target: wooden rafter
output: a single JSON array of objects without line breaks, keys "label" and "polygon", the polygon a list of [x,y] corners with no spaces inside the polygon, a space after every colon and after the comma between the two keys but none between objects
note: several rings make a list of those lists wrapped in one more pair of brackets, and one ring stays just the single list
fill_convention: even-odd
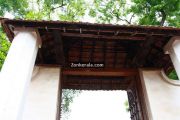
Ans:
[{"label": "wooden rafter", "polygon": [[143,46],[138,49],[140,50],[138,50],[136,55],[135,56],[133,60],[133,66],[139,67],[143,67],[143,65],[144,65],[146,61],[146,56],[147,58],[148,54],[150,51],[152,47],[151,47],[155,40],[156,39],[152,36],[147,36],[147,40],[144,42]]},{"label": "wooden rafter", "polygon": [[94,55],[94,54],[96,43],[93,39],[92,47],[90,53],[90,62],[94,62],[94,57],[93,59]]},{"label": "wooden rafter", "polygon": [[83,56],[82,58],[83,52],[82,54],[83,50],[83,41],[81,39],[80,44],[79,54],[80,52],[79,57],[79,62],[83,62],[82,61]]},{"label": "wooden rafter", "polygon": [[90,34],[86,34],[72,33],[62,33],[62,36],[67,37],[75,37],[90,38],[98,39],[113,40],[130,40],[139,41],[143,41],[146,39],[143,37],[139,37],[125,36],[117,36],[111,35],[113,36],[101,35]]},{"label": "wooden rafter", "polygon": [[106,44],[107,44],[104,40],[103,42],[103,59],[105,67],[106,66],[105,62],[106,64]]},{"label": "wooden rafter", "polygon": [[54,40],[54,44],[56,48],[55,51],[56,49],[56,60],[58,64],[65,65],[65,58],[64,54],[63,43],[61,35],[59,31],[58,30],[54,30],[53,32]]},{"label": "wooden rafter", "polygon": [[[114,55],[114,62],[113,67],[116,67],[117,57],[117,52],[115,52]],[[116,51],[117,47],[117,43],[115,41],[114,43],[114,51]]]}]

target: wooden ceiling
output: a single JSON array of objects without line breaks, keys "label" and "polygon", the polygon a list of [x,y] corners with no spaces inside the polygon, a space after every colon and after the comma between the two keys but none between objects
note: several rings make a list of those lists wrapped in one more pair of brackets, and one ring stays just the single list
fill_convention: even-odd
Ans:
[{"label": "wooden ceiling", "polygon": [[149,67],[164,67],[171,64],[171,62],[168,55],[165,55],[163,51],[163,46],[168,42],[171,37],[180,35],[180,28],[163,27],[141,26],[126,26],[118,25],[102,24],[98,24],[75,22],[47,21],[41,21],[19,20],[2,19],[1,22],[4,29],[9,39],[13,41],[14,33],[13,33],[15,29],[25,29],[30,30],[35,29],[40,35],[42,42],[42,46],[39,50],[37,59],[35,64],[52,65],[60,65],[69,68],[71,63],[103,63],[106,68],[126,68]]},{"label": "wooden ceiling", "polygon": [[73,68],[75,69],[69,68],[63,68],[62,71],[62,84],[61,84],[63,89],[68,89],[87,90],[126,90],[129,88],[136,78],[137,73],[138,73],[137,69],[105,69],[85,68]]},{"label": "wooden ceiling", "polygon": [[[19,20],[1,19],[1,23],[10,41],[12,41],[14,37],[14,31],[18,29],[27,30],[35,30],[39,34],[42,41],[42,45],[38,52],[36,63],[38,65],[62,66],[64,69],[62,70],[63,84],[63,88],[78,89],[85,89],[90,90],[103,89],[110,90],[115,89],[120,89],[122,90],[127,89],[130,83],[130,79],[133,80],[136,75],[131,75],[132,69],[136,69],[140,67],[151,68],[160,68],[164,67],[167,71],[173,67],[169,56],[164,54],[163,49],[164,45],[169,41],[171,37],[176,36],[180,36],[180,28],[164,27],[140,26],[131,26],[103,24],[98,24],[75,22],[49,21],[41,21]],[[71,63],[97,63],[104,64],[104,68],[94,68],[98,70],[96,72],[90,68],[82,69],[71,68]],[[109,73],[117,73],[113,70],[117,70],[121,73],[119,76],[114,76]],[[126,71],[127,75],[121,74],[122,71]],[[110,75],[111,76],[102,77],[106,75]],[[76,76],[75,74],[74,70],[76,71]],[[94,74],[95,76],[91,75]],[[101,74],[98,76],[96,75]]]}]

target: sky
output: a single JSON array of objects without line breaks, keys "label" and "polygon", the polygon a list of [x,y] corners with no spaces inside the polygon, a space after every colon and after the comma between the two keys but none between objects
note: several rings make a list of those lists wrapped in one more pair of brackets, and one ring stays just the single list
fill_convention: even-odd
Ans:
[{"label": "sky", "polygon": [[83,91],[79,96],[74,98],[73,102],[70,106],[71,112],[68,120],[130,120],[130,116],[129,112],[126,112],[125,106],[124,104],[127,99],[127,95],[126,91]]}]

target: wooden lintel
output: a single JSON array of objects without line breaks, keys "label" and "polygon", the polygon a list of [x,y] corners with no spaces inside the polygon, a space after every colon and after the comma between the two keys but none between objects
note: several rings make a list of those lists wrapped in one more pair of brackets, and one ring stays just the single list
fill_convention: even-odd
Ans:
[{"label": "wooden lintel", "polygon": [[100,39],[115,40],[130,40],[139,41],[143,41],[147,39],[144,37],[140,37],[126,36],[112,36],[100,35],[90,34],[86,34],[72,33],[62,33],[62,36],[69,37],[77,37],[88,38],[92,38],[99,39],[100,37]]},{"label": "wooden lintel", "polygon": [[123,77],[130,76],[136,76],[138,74],[138,70],[136,69],[100,69],[84,68],[65,68],[67,69],[63,69],[62,74],[63,75],[79,76],[94,76],[98,77],[96,76],[109,77],[107,76],[112,77],[121,77],[125,76]]}]

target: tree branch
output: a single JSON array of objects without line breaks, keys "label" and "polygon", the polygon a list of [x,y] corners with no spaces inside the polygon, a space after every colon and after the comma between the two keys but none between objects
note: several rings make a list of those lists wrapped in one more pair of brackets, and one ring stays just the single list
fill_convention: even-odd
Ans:
[{"label": "tree branch", "polygon": [[165,22],[166,18],[166,12],[165,14],[164,10],[160,10],[162,17],[160,24],[160,26],[163,26]]},{"label": "tree branch", "polygon": [[[124,21],[128,24],[131,24],[131,21],[126,20],[128,19],[124,19],[120,18],[120,16],[116,13],[114,13],[117,19],[122,20],[120,21]],[[131,20],[134,15],[135,14],[132,15],[130,20]],[[111,14],[112,15],[113,15],[112,11]]]},{"label": "tree branch", "polygon": [[126,19],[118,18],[119,20],[124,21],[128,24],[131,24],[131,22]]},{"label": "tree branch", "polygon": [[134,18],[135,13],[133,13],[129,21],[130,25],[132,21],[133,16]]},{"label": "tree branch", "polygon": [[55,7],[51,8],[52,11],[61,7],[65,6],[67,4],[62,4],[62,5]]},{"label": "tree branch", "polygon": [[62,0],[62,4],[60,6],[54,7],[51,8],[51,11],[55,11],[54,10],[64,6],[67,5],[63,3],[63,0]]}]

